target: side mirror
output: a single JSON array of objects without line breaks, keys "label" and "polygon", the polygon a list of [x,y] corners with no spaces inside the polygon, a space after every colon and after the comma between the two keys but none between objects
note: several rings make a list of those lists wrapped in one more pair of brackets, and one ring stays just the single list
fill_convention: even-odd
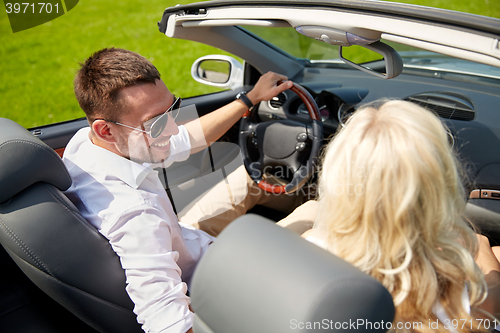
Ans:
[{"label": "side mirror", "polygon": [[235,59],[229,56],[221,55],[208,55],[210,56],[205,56],[198,59],[194,62],[191,68],[191,74],[194,80],[203,84],[213,86],[224,89],[236,89],[243,86],[243,65]]},{"label": "side mirror", "polygon": [[396,77],[402,73],[403,67],[403,62],[401,56],[393,48],[386,44],[380,41],[378,41],[373,43],[364,45],[360,45],[358,46],[363,47],[382,55],[385,66],[385,69],[381,70],[380,72],[368,67],[361,64],[357,64],[345,58],[342,53],[343,46],[339,46],[339,56],[344,62],[353,67],[360,70],[381,78],[386,79],[390,79]]}]

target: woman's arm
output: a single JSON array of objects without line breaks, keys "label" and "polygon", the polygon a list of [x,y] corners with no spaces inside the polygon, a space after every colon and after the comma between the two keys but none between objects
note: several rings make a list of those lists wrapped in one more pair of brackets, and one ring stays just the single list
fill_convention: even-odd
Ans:
[{"label": "woman's arm", "polygon": [[498,318],[500,315],[500,264],[491,247],[487,237],[478,234],[477,237],[479,245],[479,250],[476,259],[477,264],[483,273],[488,287],[488,298],[478,307],[488,312]]}]

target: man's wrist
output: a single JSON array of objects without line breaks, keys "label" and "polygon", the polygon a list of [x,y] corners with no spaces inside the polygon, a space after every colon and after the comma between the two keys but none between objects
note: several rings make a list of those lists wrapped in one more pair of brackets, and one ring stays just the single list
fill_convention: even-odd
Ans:
[{"label": "man's wrist", "polygon": [[243,91],[238,94],[237,93],[236,99],[238,99],[242,101],[247,107],[249,109],[251,109],[254,105],[252,101],[247,95],[247,93]]},{"label": "man's wrist", "polygon": [[261,101],[255,96],[255,92],[252,90],[250,90],[250,91],[246,93],[246,95],[250,100],[254,106],[256,105]]}]

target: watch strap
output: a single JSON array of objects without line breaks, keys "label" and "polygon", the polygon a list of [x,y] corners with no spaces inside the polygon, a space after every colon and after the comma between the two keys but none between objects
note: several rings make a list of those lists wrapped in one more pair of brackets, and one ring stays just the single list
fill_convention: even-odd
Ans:
[{"label": "watch strap", "polygon": [[236,97],[236,99],[239,99],[244,102],[245,105],[250,109],[254,106],[251,101],[246,95],[246,92],[240,92]]}]

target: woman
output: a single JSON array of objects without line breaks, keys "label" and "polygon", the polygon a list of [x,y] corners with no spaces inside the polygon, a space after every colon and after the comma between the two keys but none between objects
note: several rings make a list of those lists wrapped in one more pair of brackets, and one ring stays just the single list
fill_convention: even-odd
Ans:
[{"label": "woman", "polygon": [[[378,106],[370,105],[356,111],[326,149],[319,181],[319,198],[317,204],[317,217],[308,239],[323,247],[379,280],[392,293],[396,309],[395,328],[397,322],[423,322],[421,332],[437,330],[429,324],[439,318],[438,331],[469,331],[481,328],[474,318],[489,318],[480,309],[486,297],[487,289],[482,273],[473,260],[478,248],[475,233],[462,218],[466,202],[466,194],[460,180],[457,161],[449,145],[447,133],[439,119],[430,112],[412,103],[403,101],[387,101]],[[490,259],[494,257],[489,246],[482,246],[486,272],[500,270]],[[495,302],[491,302],[486,308],[494,313]],[[490,318],[490,330],[495,326]],[[499,281],[496,274],[492,282]]]}]

